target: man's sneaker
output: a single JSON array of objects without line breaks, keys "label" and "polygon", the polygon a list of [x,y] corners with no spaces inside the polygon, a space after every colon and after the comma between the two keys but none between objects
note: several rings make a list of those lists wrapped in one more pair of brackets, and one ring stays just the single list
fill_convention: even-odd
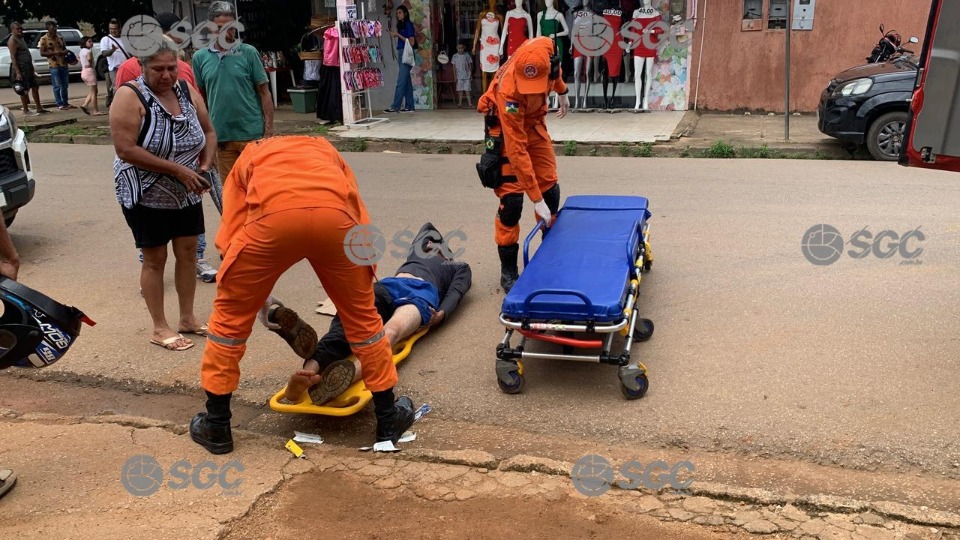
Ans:
[{"label": "man's sneaker", "polygon": [[398,109],[393,108],[389,108],[382,111],[385,113],[395,113],[399,112]]},{"label": "man's sneaker", "polygon": [[313,404],[321,405],[337,397],[347,390],[352,383],[356,373],[355,363],[347,358],[327,363],[325,366],[322,361],[319,373],[322,381],[308,389],[308,393]]},{"label": "man's sneaker", "polygon": [[377,419],[376,442],[392,441],[395,446],[404,432],[411,428],[415,420],[415,413],[412,401],[409,397],[403,396],[396,400],[393,408],[387,411],[376,413]]},{"label": "man's sneaker", "polygon": [[197,259],[196,269],[197,277],[206,283],[211,283],[216,281],[217,274],[217,270],[210,265],[205,259]]},{"label": "man's sneaker", "polygon": [[207,413],[198,413],[191,421],[189,430],[192,439],[213,454],[225,454],[233,451],[233,442],[230,424],[220,425],[211,423],[207,417]]},{"label": "man's sneaker", "polygon": [[399,111],[402,113],[413,113],[414,111],[414,109],[403,109]]},{"label": "man's sneaker", "polygon": [[296,312],[284,306],[273,306],[267,312],[267,322],[279,325],[278,329],[272,330],[283,338],[291,347],[296,354],[306,360],[312,357],[317,348],[318,336],[315,330],[298,316]]}]

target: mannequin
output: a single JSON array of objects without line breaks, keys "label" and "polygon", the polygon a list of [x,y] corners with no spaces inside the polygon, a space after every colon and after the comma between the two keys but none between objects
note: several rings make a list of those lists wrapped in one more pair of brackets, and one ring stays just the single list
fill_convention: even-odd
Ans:
[{"label": "mannequin", "polygon": [[482,91],[485,92],[493,75],[500,68],[501,47],[500,29],[503,25],[503,18],[495,9],[495,0],[488,0],[488,7],[479,14],[477,28],[476,26],[473,49],[475,61],[480,64],[482,75]]},{"label": "mannequin", "polygon": [[[603,92],[603,102],[602,109],[612,112],[619,112],[619,109],[612,109],[613,99],[616,95],[617,87],[622,72],[624,49],[619,45],[622,40],[621,29],[624,23],[620,0],[597,0],[596,8],[614,31],[614,36],[612,45],[601,57],[597,58],[602,76]],[[608,87],[612,80],[612,94],[608,95]]]},{"label": "mannequin", "polygon": [[649,112],[649,95],[651,87],[653,66],[657,53],[656,48],[649,48],[644,44],[645,39],[655,45],[659,40],[658,35],[663,33],[661,27],[649,28],[662,19],[661,14],[651,6],[651,0],[642,0],[642,5],[632,13],[632,19],[643,27],[640,39],[631,44],[633,53],[635,76],[635,91],[636,95],[635,112]]},{"label": "mannequin", "polygon": [[[522,0],[514,6],[515,7],[507,11],[503,27],[500,48],[501,57],[509,58],[523,42],[534,36],[534,31],[532,19],[529,13],[524,9]],[[516,3],[511,0],[511,4]]]},{"label": "mannequin", "polygon": [[[555,9],[555,4],[554,0],[545,0],[546,9],[538,14],[537,36],[547,36],[554,40],[557,48],[561,64],[562,65],[564,58],[564,49],[561,38],[569,35],[569,30],[566,20],[559,11]],[[552,95],[552,108],[557,108],[557,96],[554,92]]]},{"label": "mannequin", "polygon": [[[590,69],[595,62],[594,58],[582,54],[573,43],[575,36],[571,44],[574,66],[574,98],[571,109],[578,110],[586,110],[590,84]],[[583,0],[582,9],[576,12],[573,25],[575,34],[584,35],[591,35],[594,14],[590,7],[590,0]],[[581,78],[584,91],[581,98]]]}]

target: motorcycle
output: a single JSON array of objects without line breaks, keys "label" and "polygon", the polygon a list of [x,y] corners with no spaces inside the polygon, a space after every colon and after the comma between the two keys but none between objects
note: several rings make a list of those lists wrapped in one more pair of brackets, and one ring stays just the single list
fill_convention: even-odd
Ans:
[{"label": "motorcycle", "polygon": [[[885,31],[884,25],[880,24],[880,31],[883,36],[874,48],[869,57],[866,58],[867,63],[882,63],[888,61],[895,55],[901,55],[905,53],[911,55],[915,54],[914,52],[903,48],[901,35],[895,30]],[[908,43],[918,43],[919,41],[917,37],[910,37]]]}]

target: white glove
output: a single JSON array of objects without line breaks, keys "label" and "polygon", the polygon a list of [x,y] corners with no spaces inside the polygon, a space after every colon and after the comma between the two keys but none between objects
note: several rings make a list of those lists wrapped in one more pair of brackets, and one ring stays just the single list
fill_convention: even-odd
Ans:
[{"label": "white glove", "polygon": [[263,306],[259,311],[258,318],[265,327],[271,330],[279,330],[280,328],[279,324],[269,322],[267,317],[269,309],[274,305],[283,306],[283,303],[277,298],[271,295],[270,295]]},{"label": "white glove", "polygon": [[541,201],[534,204],[534,209],[537,216],[545,221],[548,228],[551,225],[552,217],[549,207],[542,198]]}]

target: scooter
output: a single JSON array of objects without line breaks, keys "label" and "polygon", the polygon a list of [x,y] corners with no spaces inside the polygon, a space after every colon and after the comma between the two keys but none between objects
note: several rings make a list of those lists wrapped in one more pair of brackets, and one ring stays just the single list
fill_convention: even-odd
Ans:
[{"label": "scooter", "polygon": [[[898,55],[906,53],[912,55],[916,53],[901,47],[902,42],[900,34],[895,30],[885,31],[884,25],[880,24],[880,31],[883,36],[874,48],[869,57],[866,58],[867,63],[882,63],[888,61],[896,54]],[[908,43],[919,43],[918,37],[909,37]]]}]

